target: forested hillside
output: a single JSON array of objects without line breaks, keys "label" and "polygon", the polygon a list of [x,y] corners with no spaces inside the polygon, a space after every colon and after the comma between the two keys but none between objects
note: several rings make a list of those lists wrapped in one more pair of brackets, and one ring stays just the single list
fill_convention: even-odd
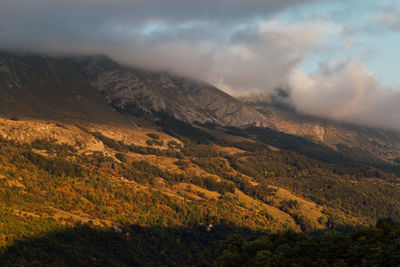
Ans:
[{"label": "forested hillside", "polygon": [[[175,265],[228,264],[230,257],[249,257],[235,254],[246,250],[231,248],[232,238],[223,243],[230,234],[238,233],[244,241],[251,237],[277,233],[291,229],[293,237],[278,242],[275,235],[267,242],[261,237],[254,239],[263,243],[250,254],[259,257],[271,257],[271,263],[284,242],[304,243],[307,239],[301,233],[318,236],[324,232],[334,230],[345,234],[361,226],[374,225],[379,218],[389,217],[396,221],[400,221],[400,191],[397,167],[378,160],[371,162],[298,137],[280,133],[271,129],[253,128],[243,129],[206,124],[190,125],[163,114],[158,114],[159,119],[153,128],[134,127],[116,132],[116,128],[91,125],[73,125],[57,122],[2,120],[3,136],[0,141],[0,245],[2,265],[25,265],[36,264],[121,266],[126,265]],[[62,142],[59,134],[74,136]],[[356,233],[349,237],[339,237],[349,243]],[[272,245],[264,253],[264,241]],[[318,239],[305,246],[313,246],[322,241]],[[34,129],[41,129],[46,132],[37,133]],[[48,138],[46,133],[51,133],[55,138]],[[85,144],[83,140],[90,140],[90,145]],[[129,139],[125,136],[141,136]]]},{"label": "forested hillside", "polygon": [[[210,85],[162,72],[150,72],[122,66],[105,57],[48,57],[37,55],[18,55],[0,52],[0,266],[89,266],[140,266],[277,265],[281,261],[290,265],[298,255],[305,255],[300,264],[308,266],[310,261],[322,264],[364,264],[368,249],[377,250],[378,259],[383,258],[381,250],[395,251],[398,238],[396,225],[400,220],[400,167],[397,159],[397,137],[395,132],[354,128],[333,138],[326,130],[323,140],[316,139],[321,132],[289,131],[301,128],[301,122],[294,123],[299,117],[287,111],[287,125],[269,114],[271,106],[254,104],[255,109]],[[389,237],[382,227],[364,230],[383,218],[391,218]],[[326,250],[345,254],[336,261],[331,256],[325,263]],[[314,247],[320,247],[315,255],[307,256]],[[326,238],[336,239],[327,245]],[[357,140],[347,138],[354,133]]]}]

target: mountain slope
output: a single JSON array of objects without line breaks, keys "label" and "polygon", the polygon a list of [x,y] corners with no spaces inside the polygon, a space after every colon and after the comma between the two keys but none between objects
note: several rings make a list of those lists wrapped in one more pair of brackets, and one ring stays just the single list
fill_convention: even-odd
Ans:
[{"label": "mountain slope", "polygon": [[74,119],[118,121],[123,119],[121,115],[111,109],[114,108],[127,114],[136,114],[163,112],[186,122],[214,123],[223,125],[238,126],[270,126],[268,120],[261,114],[227,94],[210,85],[175,76],[167,73],[158,73],[138,70],[121,66],[105,57],[59,58],[36,56],[17,56],[3,53],[0,57],[0,113],[6,116],[23,116],[56,118]]},{"label": "mountain slope", "polygon": [[283,106],[266,96],[257,94],[239,98],[244,102],[251,106],[267,117],[275,129],[285,133],[307,138],[317,143],[325,144],[335,149],[344,151],[348,148],[355,150],[359,150],[359,153],[369,154],[392,163],[397,163],[400,156],[400,133],[399,131],[374,128],[342,123],[298,113],[291,109]]},{"label": "mountain slope", "polygon": [[[6,266],[52,264],[119,266],[123,265],[192,266],[216,259],[220,243],[230,234],[239,233],[250,236],[260,233],[271,234],[289,229],[299,232],[316,234],[333,229],[344,232],[357,226],[374,224],[378,218],[390,217],[399,222],[400,212],[398,167],[373,156],[360,158],[337,147],[275,130],[256,125],[269,125],[267,113],[263,115],[211,86],[163,73],[153,73],[123,67],[103,57],[61,58],[3,55],[0,64],[0,124],[0,263]],[[62,253],[53,249],[63,246]]]}]

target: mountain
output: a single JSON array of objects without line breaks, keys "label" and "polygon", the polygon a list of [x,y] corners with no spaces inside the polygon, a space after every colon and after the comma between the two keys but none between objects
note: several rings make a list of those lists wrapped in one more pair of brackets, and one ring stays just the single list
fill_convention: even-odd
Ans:
[{"label": "mountain", "polygon": [[54,58],[39,56],[19,56],[2,53],[0,57],[1,104],[0,112],[6,116],[46,117],[93,120],[120,120],[121,115],[110,110],[113,108],[128,114],[158,113],[162,112],[185,122],[215,123],[225,126],[271,126],[265,117],[253,109],[211,85],[183,78],[163,72],[157,72],[144,71],[122,66],[103,56],[91,57]]},{"label": "mountain", "polygon": [[[237,100],[210,85],[162,72],[152,72],[122,66],[102,56],[86,57],[53,57],[34,55],[16,55],[1,53],[0,62],[0,266],[56,265],[75,266],[203,266],[227,264],[238,259],[243,262],[263,260],[273,252],[277,263],[287,246],[298,249],[321,242],[318,258],[324,258],[324,251],[346,248],[346,257],[360,263],[369,253],[353,255],[353,241],[358,245],[370,231],[385,232],[378,238],[391,251],[397,250],[385,239],[396,229],[392,224],[379,222],[377,228],[359,231],[346,238],[340,236],[361,227],[373,226],[379,218],[391,217],[395,223],[400,221],[400,169],[396,162],[396,132],[345,125],[301,115],[282,105]],[[345,246],[326,247],[326,237],[334,239]],[[308,235],[317,237],[326,232],[321,239],[309,239]],[[296,260],[292,253],[287,259]]]},{"label": "mountain", "polygon": [[358,150],[366,155],[370,155],[392,163],[398,163],[400,158],[400,131],[374,128],[339,122],[299,113],[289,106],[285,105],[285,99],[279,99],[261,94],[252,94],[239,98],[244,102],[266,116],[275,129],[288,134],[304,137],[317,143],[325,144],[336,150],[341,150],[345,151],[349,148],[354,150]]}]

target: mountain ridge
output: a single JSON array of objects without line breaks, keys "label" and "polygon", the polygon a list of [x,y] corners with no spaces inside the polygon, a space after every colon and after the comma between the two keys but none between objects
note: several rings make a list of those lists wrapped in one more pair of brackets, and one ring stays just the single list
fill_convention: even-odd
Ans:
[{"label": "mountain ridge", "polygon": [[279,131],[289,134],[304,137],[317,143],[323,143],[335,149],[339,149],[344,146],[354,148],[360,148],[365,151],[374,155],[379,158],[390,161],[392,163],[397,163],[400,153],[400,132],[396,130],[376,128],[365,126],[339,122],[327,119],[299,113],[297,112],[285,102],[285,98],[279,99],[261,94],[238,97],[245,103],[251,106],[267,117],[271,124]]},{"label": "mountain ridge", "polygon": [[[51,263],[67,258],[79,265],[94,263],[112,266],[108,259],[118,260],[122,254],[127,264],[184,265],[195,266],[201,258],[213,262],[218,256],[221,242],[231,234],[237,233],[249,236],[282,232],[282,236],[318,235],[329,230],[345,232],[358,227],[372,225],[380,218],[389,217],[400,221],[400,171],[398,166],[358,147],[340,146],[336,143],[326,144],[302,132],[294,134],[287,133],[280,123],[288,116],[288,129],[302,129],[303,120],[291,110],[272,106],[251,108],[209,85],[164,73],[156,73],[126,68],[103,57],[53,58],[38,56],[7,57],[0,58],[0,111],[4,118],[0,118],[0,256],[25,265],[34,260]],[[73,254],[80,253],[85,257],[67,257],[51,250],[58,245],[65,247],[65,234]],[[271,115],[273,111],[279,113],[277,118]],[[89,246],[91,258],[87,258]]]},{"label": "mountain ridge", "polygon": [[[90,109],[86,110],[80,102],[88,104],[94,103],[98,113],[104,108],[104,102],[121,111],[134,114],[139,111],[143,113],[164,112],[178,119],[191,123],[195,122],[220,124],[224,126],[257,126],[266,127],[271,126],[268,121],[263,115],[213,86],[162,72],[158,73],[139,70],[122,66],[103,56],[86,57],[58,58],[39,56],[16,56],[3,53],[0,57],[0,77],[5,80],[2,84],[7,86],[2,90],[4,99],[9,98],[8,106],[23,104],[27,96],[33,102],[25,105],[25,113],[35,113],[31,106],[38,106],[35,110],[45,109],[52,106],[53,99],[47,98],[49,93],[54,98],[58,97],[49,88],[56,88],[66,84],[70,87],[57,91],[58,96],[62,94],[77,109],[69,111],[73,114],[77,110],[82,110],[82,113],[90,113]],[[42,83],[40,88],[29,88],[29,84],[24,84],[30,74],[29,82],[45,77],[47,85]],[[4,101],[0,113],[9,114],[13,112],[6,109],[7,105]],[[63,107],[64,115],[68,116],[68,107]],[[37,69],[31,68],[33,64]],[[11,90],[16,87],[19,90]],[[57,105],[62,106],[61,101]],[[41,99],[37,99],[38,94]]]}]

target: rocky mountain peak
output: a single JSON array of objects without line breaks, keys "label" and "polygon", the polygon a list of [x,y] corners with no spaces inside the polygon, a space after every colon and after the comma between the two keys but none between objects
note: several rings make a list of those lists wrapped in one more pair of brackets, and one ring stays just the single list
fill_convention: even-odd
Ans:
[{"label": "rocky mountain peak", "polygon": [[[89,113],[100,113],[99,109],[104,109],[104,103],[125,114],[150,113],[162,112],[189,123],[197,122],[204,123],[213,123],[225,126],[253,126],[272,127],[267,118],[259,112],[213,86],[205,83],[184,78],[164,72],[151,72],[123,66],[103,56],[83,57],[48,57],[36,55],[14,55],[0,52],[0,78],[2,86],[0,93],[4,96],[2,100],[9,110],[4,113],[15,113],[18,109],[21,114],[25,112],[30,116],[40,111],[46,110],[46,114],[61,114],[65,117],[72,116],[84,116]],[[96,112],[88,111],[90,103],[96,106]],[[57,107],[57,112],[51,111]],[[86,101],[80,101],[83,97]]]},{"label": "rocky mountain peak", "polygon": [[129,108],[134,107],[145,112],[164,112],[173,116],[178,119],[191,123],[196,121],[202,123],[210,122],[226,126],[256,126],[269,127],[273,126],[269,122],[266,117],[240,101],[225,93],[213,86],[208,84],[180,77],[164,72],[148,72],[114,65],[112,68],[105,68],[95,60],[85,70],[89,78],[90,85],[96,88],[104,94],[108,102],[117,108],[129,112]]}]

